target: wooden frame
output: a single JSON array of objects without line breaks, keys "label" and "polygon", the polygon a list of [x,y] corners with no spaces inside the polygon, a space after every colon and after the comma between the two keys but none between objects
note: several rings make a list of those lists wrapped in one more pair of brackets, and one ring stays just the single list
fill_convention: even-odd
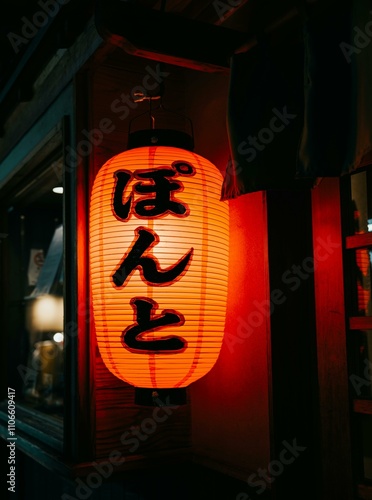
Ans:
[{"label": "wooden frame", "polygon": [[312,191],[313,221],[313,234],[314,248],[321,241],[331,241],[333,246],[329,246],[329,259],[323,259],[324,255],[320,253],[314,275],[315,283],[316,321],[318,363],[320,435],[322,463],[323,499],[348,500],[353,497],[352,482],[351,450],[349,420],[350,412],[348,390],[347,349],[344,296],[344,271],[342,255],[343,236],[341,230],[340,182],[338,178],[326,178]]}]

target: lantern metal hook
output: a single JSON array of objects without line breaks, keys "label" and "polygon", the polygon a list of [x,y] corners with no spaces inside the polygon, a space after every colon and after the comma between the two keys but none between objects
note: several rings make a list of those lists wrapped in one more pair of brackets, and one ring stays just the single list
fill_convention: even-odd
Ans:
[{"label": "lantern metal hook", "polygon": [[[153,110],[152,101],[162,99],[162,96],[160,95],[151,96],[147,95],[142,92],[137,91],[133,95],[133,102],[136,103],[140,103],[146,101],[150,102],[149,103],[149,111],[148,111],[150,119],[150,127],[151,129],[155,129],[155,118],[153,114]],[[142,115],[148,113],[146,112],[138,116],[133,119],[132,121]]]},{"label": "lantern metal hook", "polygon": [[[128,134],[130,138],[133,134],[132,126],[134,122],[147,114],[149,118],[149,131],[155,131],[159,132],[163,128],[157,127],[158,118],[160,113],[167,113],[175,115],[188,123],[189,132],[183,132],[175,130],[172,132],[177,133],[183,133],[190,137],[190,142],[191,149],[193,149],[194,143],[194,131],[192,121],[188,116],[170,109],[164,106],[162,93],[155,95],[148,95],[140,91],[138,91],[133,94],[132,99],[136,103],[148,102],[149,105],[148,110],[138,114],[131,119],[128,126]],[[158,106],[154,106],[155,101],[159,102]]]}]

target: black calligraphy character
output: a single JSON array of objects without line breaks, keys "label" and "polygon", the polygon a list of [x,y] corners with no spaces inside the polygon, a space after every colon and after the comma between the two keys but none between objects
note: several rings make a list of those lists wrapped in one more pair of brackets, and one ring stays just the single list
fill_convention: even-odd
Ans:
[{"label": "black calligraphy character", "polygon": [[144,334],[149,332],[158,330],[165,326],[174,325],[180,326],[184,324],[184,316],[176,311],[167,309],[163,310],[161,314],[155,316],[155,312],[158,305],[153,299],[137,297],[130,300],[135,315],[136,323],[128,327],[123,331],[122,338],[122,342],[124,347],[132,351],[168,351],[180,351],[185,349],[187,345],[186,340],[181,337],[170,335],[154,340],[147,340],[143,338]]},{"label": "black calligraphy character", "polygon": [[126,187],[128,183],[131,178],[131,172],[124,170],[120,170],[113,173],[116,180],[113,197],[113,209],[115,214],[120,220],[125,221],[128,219],[129,214],[133,195],[131,193],[128,199],[124,204],[123,201],[123,195]]},{"label": "black calligraphy character", "polygon": [[192,257],[193,253],[193,248],[173,265],[163,270],[160,267],[158,260],[148,252],[159,240],[158,236],[153,232],[144,227],[140,227],[135,229],[136,238],[131,249],[124,257],[112,276],[115,286],[119,287],[124,285],[126,280],[136,268],[141,267],[143,278],[151,285],[159,285],[157,286],[169,285],[177,279],[185,269]]},{"label": "black calligraphy character", "polygon": [[[171,213],[179,217],[186,217],[189,213],[189,209],[187,205],[174,198],[173,192],[183,190],[183,183],[173,180],[172,182],[168,179],[179,175],[186,176],[195,175],[195,170],[193,166],[187,162],[183,161],[174,161],[171,168],[161,167],[148,170],[138,170],[133,173],[134,177],[139,180],[144,179],[150,181],[150,183],[139,182],[135,184],[134,189],[135,193],[145,195],[154,195],[153,197],[149,196],[144,196],[134,204],[134,212],[140,218],[156,217]],[[124,221],[128,220],[133,200],[133,192],[128,196],[126,201],[124,201],[124,194],[128,184],[132,177],[132,172],[125,170],[119,170],[114,173],[115,183],[113,194],[113,211],[115,215],[119,220]]]},{"label": "black calligraphy character", "polygon": [[134,188],[137,194],[154,194],[154,197],[146,197],[136,202],[134,209],[135,213],[141,217],[153,217],[172,213],[177,216],[186,216],[188,213],[188,207],[173,197],[173,191],[178,191],[183,189],[182,183],[176,181],[170,182],[169,178],[177,175],[177,172],[171,168],[159,168],[135,173],[136,179],[144,179],[151,180],[152,184],[145,184],[141,182],[137,183]]}]

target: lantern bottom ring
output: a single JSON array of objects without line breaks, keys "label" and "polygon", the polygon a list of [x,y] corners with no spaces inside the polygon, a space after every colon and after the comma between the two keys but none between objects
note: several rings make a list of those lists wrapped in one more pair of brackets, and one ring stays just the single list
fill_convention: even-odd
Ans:
[{"label": "lantern bottom ring", "polygon": [[144,388],[135,388],[135,404],[145,406],[174,406],[185,405],[187,402],[186,388],[164,388],[160,389]]}]

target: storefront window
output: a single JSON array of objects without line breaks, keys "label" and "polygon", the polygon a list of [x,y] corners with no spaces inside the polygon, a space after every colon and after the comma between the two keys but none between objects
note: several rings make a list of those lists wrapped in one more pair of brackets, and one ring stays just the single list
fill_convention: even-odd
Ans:
[{"label": "storefront window", "polygon": [[57,157],[24,178],[12,195],[6,210],[7,216],[7,236],[4,240],[3,270],[6,294],[5,313],[8,331],[8,384],[17,389],[17,400],[37,410],[62,416],[64,387],[63,366],[63,288],[63,191],[58,173],[61,169],[62,161]]},{"label": "storefront window", "polygon": [[351,192],[353,224],[353,234],[360,234],[372,231],[372,200],[369,199],[368,195],[371,191],[372,187],[372,181],[371,176],[372,172],[365,170],[352,175],[351,178]]},{"label": "storefront window", "polygon": [[355,250],[353,274],[353,289],[354,295],[353,316],[372,316],[372,305],[371,282],[371,273],[372,253],[371,248],[360,248]]},{"label": "storefront window", "polygon": [[353,342],[352,351],[351,351],[355,357],[352,361],[353,372],[350,376],[350,381],[353,392],[353,397],[357,398],[368,399],[372,399],[372,384],[370,379],[370,375],[372,366],[372,330],[359,331],[355,330],[351,338]]},{"label": "storefront window", "polygon": [[[364,242],[363,246],[354,249],[354,261],[352,269],[353,274],[352,281],[354,301],[352,314],[355,316],[372,316],[371,272],[372,256],[372,248]],[[372,201],[368,195],[372,189],[371,171],[365,170],[352,175],[350,184],[352,209],[350,213],[352,220],[350,235],[366,235],[372,231]]]}]

